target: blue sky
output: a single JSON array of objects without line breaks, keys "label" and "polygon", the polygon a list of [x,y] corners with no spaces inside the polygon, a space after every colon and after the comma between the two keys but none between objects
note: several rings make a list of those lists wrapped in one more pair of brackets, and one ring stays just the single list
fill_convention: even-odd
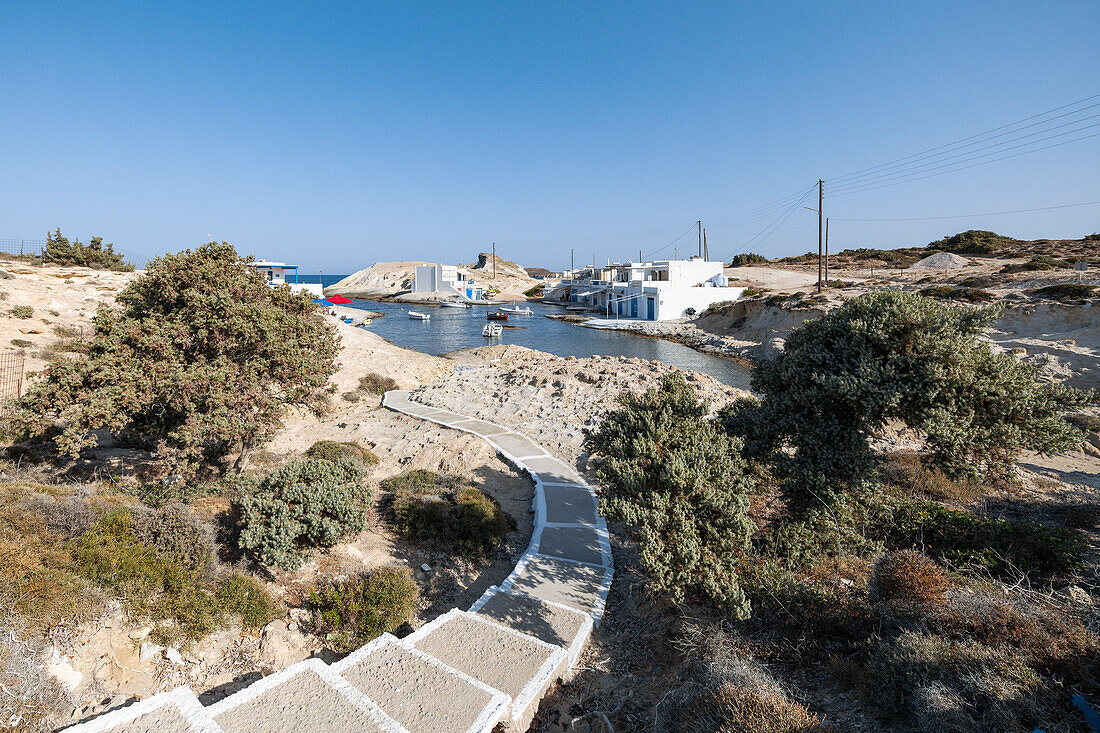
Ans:
[{"label": "blue sky", "polygon": [[[231,241],[242,251],[303,264],[303,271],[347,272],[383,259],[471,262],[495,240],[499,254],[529,266],[566,267],[572,247],[578,261],[624,259],[659,250],[702,218],[712,254],[725,257],[745,247],[771,255],[801,253],[816,247],[815,215],[796,206],[788,219],[741,214],[825,180],[832,247],[916,245],[966,228],[987,228],[1019,237],[1074,237],[1100,230],[1100,206],[946,220],[859,222],[842,219],[908,219],[1024,209],[1100,200],[1100,137],[893,187],[869,185],[832,198],[831,180],[1100,93],[1100,2],[566,3],[17,3],[0,0],[0,237],[39,238],[58,225],[70,236],[100,235],[124,249],[154,255],[214,239]],[[674,245],[694,249],[694,233]]]}]

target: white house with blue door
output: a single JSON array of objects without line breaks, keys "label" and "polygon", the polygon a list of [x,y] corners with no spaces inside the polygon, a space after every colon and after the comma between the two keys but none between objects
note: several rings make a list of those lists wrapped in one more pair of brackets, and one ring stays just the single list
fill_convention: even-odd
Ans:
[{"label": "white house with blue door", "polygon": [[690,308],[699,313],[716,302],[737,300],[745,288],[730,287],[721,262],[710,262],[697,257],[686,260],[617,263],[604,267],[589,268],[575,272],[547,295],[545,299],[556,300],[575,306],[585,306],[609,318],[649,320],[671,320],[685,316]]}]

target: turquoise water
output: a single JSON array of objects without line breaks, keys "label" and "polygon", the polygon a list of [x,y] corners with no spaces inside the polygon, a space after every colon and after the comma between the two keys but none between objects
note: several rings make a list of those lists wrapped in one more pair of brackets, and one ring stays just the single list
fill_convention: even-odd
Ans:
[{"label": "turquoise water", "polygon": [[[475,306],[465,309],[445,308],[428,305],[409,305],[361,300],[355,300],[352,307],[383,312],[385,316],[364,327],[401,346],[434,355],[440,355],[462,348],[483,346],[493,343],[514,344],[562,356],[585,357],[595,355],[634,357],[658,361],[681,368],[705,373],[727,384],[749,389],[749,370],[731,359],[702,353],[680,344],[661,339],[643,337],[624,332],[587,328],[546,318],[546,314],[566,313],[565,309],[538,303],[527,304],[535,313],[531,316],[509,315],[501,337],[492,339],[480,335],[488,312],[498,310],[499,306]],[[430,314],[430,321],[416,321],[408,318],[409,309]]]}]

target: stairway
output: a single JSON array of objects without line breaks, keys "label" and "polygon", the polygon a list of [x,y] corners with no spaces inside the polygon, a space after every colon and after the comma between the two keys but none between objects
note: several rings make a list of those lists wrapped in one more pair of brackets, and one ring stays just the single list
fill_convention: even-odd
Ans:
[{"label": "stairway", "polygon": [[279,731],[401,733],[486,733],[501,725],[508,731],[526,731],[542,697],[557,680],[568,679],[588,638],[602,617],[613,574],[609,537],[592,488],[570,467],[521,434],[482,420],[413,402],[405,391],[390,391],[382,402],[386,408],[480,436],[516,467],[528,472],[535,482],[534,529],[530,545],[510,575],[500,585],[489,588],[468,611],[453,608],[401,640],[386,633],[330,666],[318,659],[307,659],[204,708],[188,687],[177,688],[66,729],[74,733],[275,733]]}]

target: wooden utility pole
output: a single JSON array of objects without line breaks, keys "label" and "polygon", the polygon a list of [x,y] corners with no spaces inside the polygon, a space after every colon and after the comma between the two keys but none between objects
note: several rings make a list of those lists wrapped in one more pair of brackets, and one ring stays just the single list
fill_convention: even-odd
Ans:
[{"label": "wooden utility pole", "polygon": [[575,249],[571,248],[570,253],[570,269],[572,272],[575,268],[574,261],[574,250]]},{"label": "wooden utility pole", "polygon": [[702,231],[701,220],[697,221],[698,241],[698,254],[701,258],[703,254],[702,241]]},{"label": "wooden utility pole", "polygon": [[824,257],[825,257],[824,264],[824,277],[826,284],[829,282],[829,247],[828,243],[829,239],[829,220],[826,216],[825,223],[825,234]]},{"label": "wooden utility pole", "polygon": [[639,255],[638,262],[641,263],[642,259],[642,252],[643,251],[639,250]]},{"label": "wooden utility pole", "polygon": [[497,276],[496,269],[496,262],[495,245],[494,241],[492,245],[493,267],[493,279],[495,280]]},{"label": "wooden utility pole", "polygon": [[703,232],[703,257],[705,261],[709,261],[709,250],[706,237],[706,232],[704,227]]},{"label": "wooden utility pole", "polygon": [[822,259],[823,251],[823,239],[824,235],[823,226],[823,180],[819,179],[819,203],[817,211],[819,218],[819,248],[818,271],[818,281],[817,286],[818,292],[821,292],[823,285],[823,263]]}]

